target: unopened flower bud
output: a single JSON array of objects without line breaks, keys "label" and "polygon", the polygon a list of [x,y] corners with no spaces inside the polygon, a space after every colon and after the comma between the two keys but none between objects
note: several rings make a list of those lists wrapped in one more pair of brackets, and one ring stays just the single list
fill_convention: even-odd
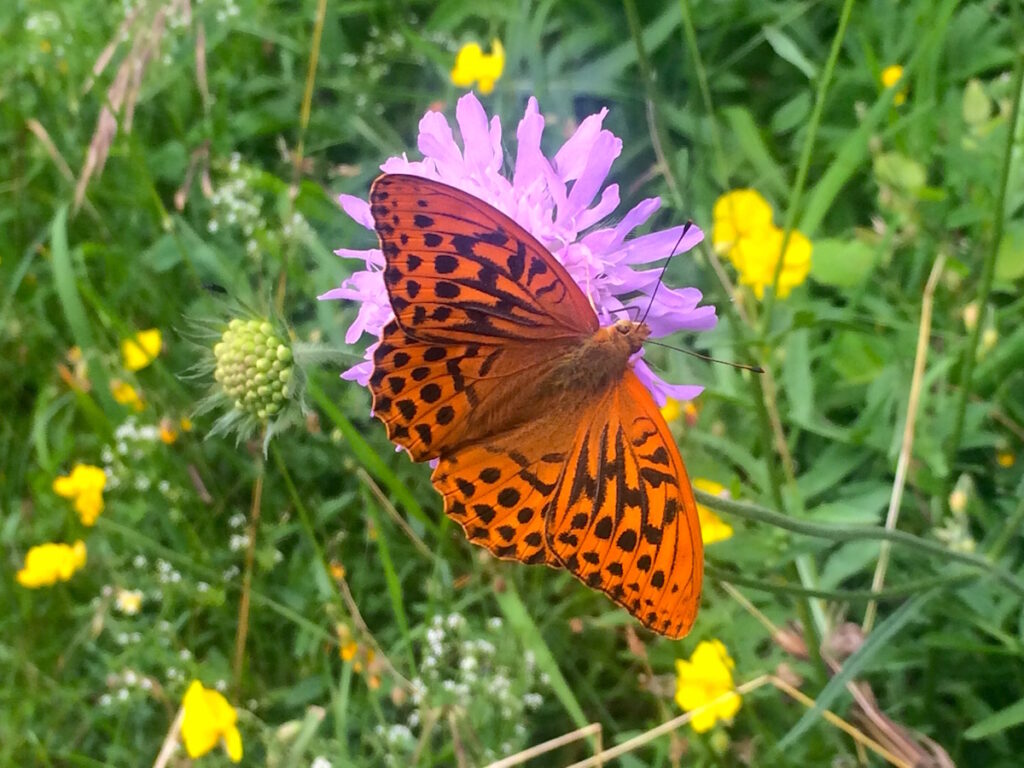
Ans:
[{"label": "unopened flower bud", "polygon": [[245,321],[235,318],[229,324],[220,341],[213,347],[216,364],[214,377],[234,402],[235,408],[265,420],[281,409],[281,404],[289,395],[288,385],[292,376],[291,350],[277,335],[269,322],[252,319]]}]

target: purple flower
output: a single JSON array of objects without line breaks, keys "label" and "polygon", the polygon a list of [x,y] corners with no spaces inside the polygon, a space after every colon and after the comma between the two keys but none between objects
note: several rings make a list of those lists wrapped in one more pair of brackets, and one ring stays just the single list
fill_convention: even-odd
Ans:
[{"label": "purple flower", "polygon": [[[414,162],[403,156],[390,158],[381,167],[385,173],[406,173],[437,180],[467,191],[505,213],[533,234],[565,267],[596,308],[602,325],[613,323],[626,305],[645,311],[661,270],[635,268],[691,249],[703,239],[703,233],[692,225],[685,235],[681,226],[626,240],[632,230],[645,222],[660,206],[660,198],[647,198],[628,211],[614,227],[593,228],[620,205],[618,184],[603,186],[613,161],[621,153],[622,141],[601,125],[607,109],[586,118],[550,160],[540,150],[545,120],[531,96],[517,130],[518,147],[511,180],[503,174],[502,128],[497,116],[489,119],[477,98],[470,92],[458,100],[456,116],[462,140],[461,150],[445,117],[439,112],[427,112],[420,121],[418,147],[424,159]],[[338,249],[338,256],[363,260],[365,267],[319,298],[359,301],[358,315],[346,332],[346,341],[353,344],[365,332],[377,336],[392,315],[383,279],[384,257],[379,249],[360,250]],[[706,330],[716,325],[715,307],[698,305],[703,295],[695,288],[672,289],[660,286],[646,319],[655,338],[681,330]],[[642,352],[633,360],[634,370],[662,406],[667,397],[688,401],[703,389],[694,385],[671,385],[662,380],[641,360]],[[354,220],[372,231],[373,223],[368,202],[350,195],[340,195],[340,206]],[[365,360],[346,371],[342,377],[366,385],[371,373],[374,344],[367,351]],[[639,293],[626,301],[618,297]]]}]

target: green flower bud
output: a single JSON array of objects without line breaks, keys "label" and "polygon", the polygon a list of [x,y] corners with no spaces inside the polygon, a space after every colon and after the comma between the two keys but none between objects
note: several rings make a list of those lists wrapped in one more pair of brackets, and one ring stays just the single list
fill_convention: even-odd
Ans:
[{"label": "green flower bud", "polygon": [[289,383],[292,377],[292,351],[275,332],[269,321],[235,319],[230,320],[227,329],[213,348],[215,363],[214,377],[225,393],[233,402],[235,408],[263,420],[280,411],[289,395]]}]

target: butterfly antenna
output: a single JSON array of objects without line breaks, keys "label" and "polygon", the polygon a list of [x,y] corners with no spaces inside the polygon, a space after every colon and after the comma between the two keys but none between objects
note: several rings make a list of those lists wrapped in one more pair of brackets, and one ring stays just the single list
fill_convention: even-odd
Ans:
[{"label": "butterfly antenna", "polygon": [[664,277],[672,257],[690,229],[694,226],[692,221],[689,221],[684,225],[683,230],[674,246],[671,250],[669,256],[663,266],[654,290],[652,293],[648,306],[639,322],[644,322],[653,305],[655,297]]},{"label": "butterfly antenna", "polygon": [[764,369],[759,366],[732,362],[719,359],[693,351],[665,344],[651,339],[647,339],[644,345],[651,344],[686,354],[699,359],[710,362],[723,364],[737,369],[746,370],[760,374],[764,373]]}]

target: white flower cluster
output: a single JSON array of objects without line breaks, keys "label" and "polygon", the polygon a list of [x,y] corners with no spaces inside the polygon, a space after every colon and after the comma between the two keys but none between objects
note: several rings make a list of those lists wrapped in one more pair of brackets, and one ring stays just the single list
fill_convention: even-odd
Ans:
[{"label": "white flower cluster", "polygon": [[390,768],[401,768],[408,765],[408,757],[415,749],[417,741],[411,729],[403,724],[394,724],[389,726],[379,725],[375,727],[375,733],[382,742],[385,748],[385,755],[384,764]]},{"label": "white flower cluster", "polygon": [[262,199],[254,190],[258,179],[258,171],[242,163],[240,153],[232,153],[226,165],[221,166],[223,180],[214,190],[210,198],[213,216],[208,225],[208,230],[212,233],[218,232],[222,225],[238,228],[246,237],[251,237],[259,226],[261,217]]},{"label": "white flower cluster", "polygon": [[147,695],[154,687],[154,681],[149,677],[138,673],[129,667],[119,674],[115,673],[109,674],[106,679],[106,687],[114,692],[103,693],[97,700],[101,707],[109,707],[116,703],[122,703],[128,701],[134,691],[139,691]]},{"label": "white flower cluster", "polygon": [[514,635],[505,632],[502,618],[493,617],[482,627],[472,625],[459,613],[433,616],[426,628],[420,674],[411,681],[410,703],[416,708],[406,717],[405,726],[410,732],[426,720],[427,712],[447,711],[454,713],[457,719],[465,719],[474,733],[489,736],[479,756],[483,762],[490,762],[521,747],[527,736],[525,714],[543,705],[543,696],[534,689],[538,676],[533,655],[519,646]]}]

